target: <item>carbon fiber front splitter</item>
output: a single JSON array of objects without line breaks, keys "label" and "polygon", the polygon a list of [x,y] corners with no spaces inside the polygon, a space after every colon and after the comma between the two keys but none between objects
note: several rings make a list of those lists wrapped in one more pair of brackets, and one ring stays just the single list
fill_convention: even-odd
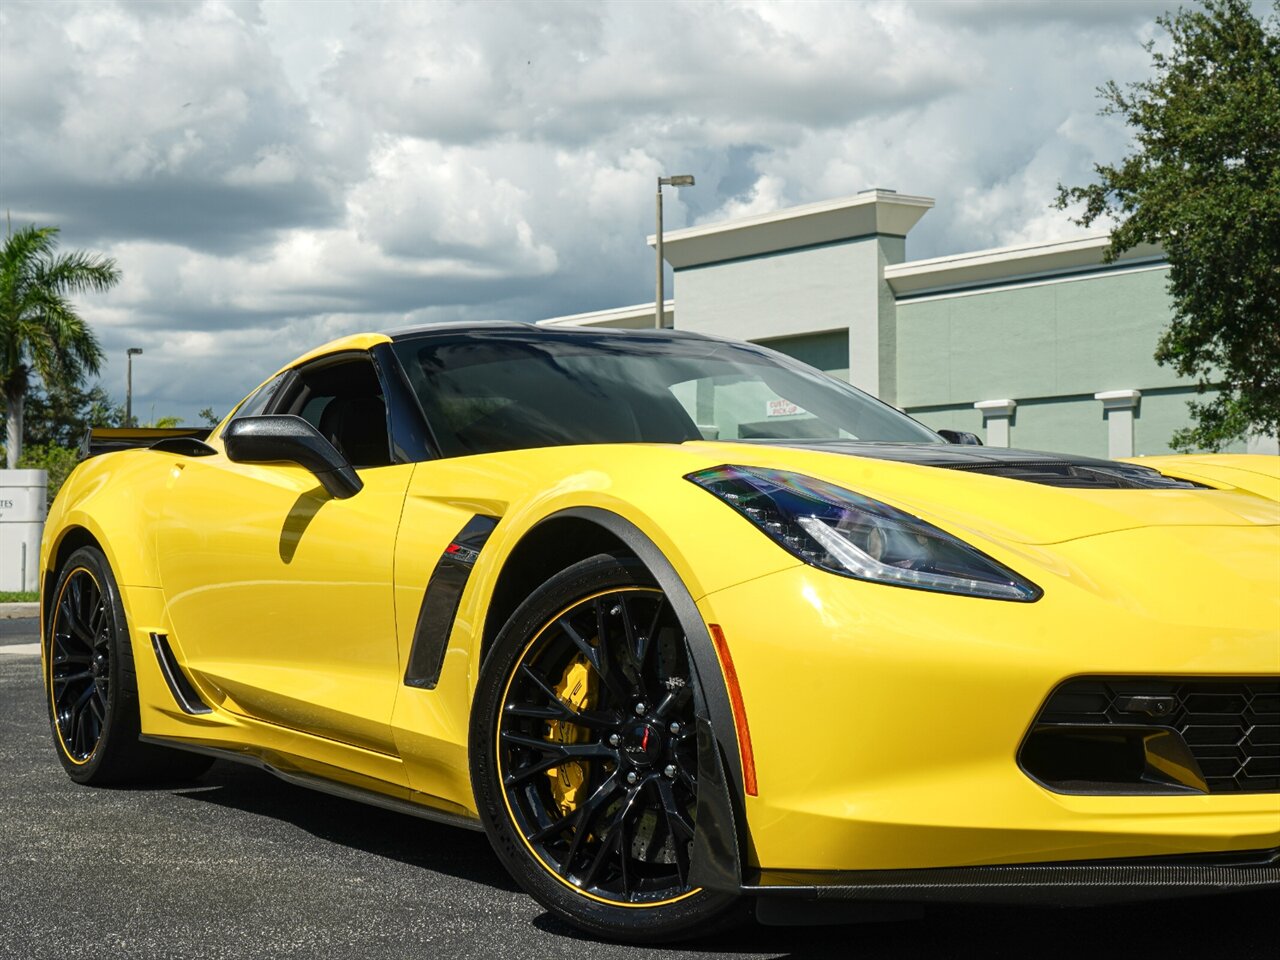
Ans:
[{"label": "carbon fiber front splitter", "polygon": [[[781,925],[793,923],[838,922],[841,905],[956,903],[1047,905],[1090,905],[1280,888],[1280,848],[1255,851],[1123,859],[902,870],[839,871],[760,871],[743,885],[742,893],[757,897],[757,909],[763,922]],[[835,920],[819,918],[818,906],[834,907]],[[851,919],[862,919],[863,910],[845,910]]]}]

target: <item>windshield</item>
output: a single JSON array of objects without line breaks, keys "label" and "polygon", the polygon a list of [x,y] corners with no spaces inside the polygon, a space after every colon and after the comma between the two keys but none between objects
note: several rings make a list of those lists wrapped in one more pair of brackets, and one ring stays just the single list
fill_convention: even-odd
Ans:
[{"label": "windshield", "polygon": [[817,370],[763,348],[714,340],[579,333],[493,331],[403,339],[393,344],[445,457],[534,447],[603,443],[678,443],[695,439],[788,441],[841,438],[874,441],[941,443],[939,436],[893,408]]}]

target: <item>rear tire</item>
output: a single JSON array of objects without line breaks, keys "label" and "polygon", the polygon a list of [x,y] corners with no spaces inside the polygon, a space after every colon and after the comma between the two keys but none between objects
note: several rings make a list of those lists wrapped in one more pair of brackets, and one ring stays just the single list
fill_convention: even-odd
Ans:
[{"label": "rear tire", "polygon": [[693,676],[686,638],[669,603],[644,566],[633,558],[600,554],[554,575],[519,607],[497,637],[481,671],[470,727],[471,774],[481,817],[494,850],[520,885],[553,913],[589,933],[616,941],[653,942],[704,936],[738,920],[743,904],[739,897],[692,887],[687,880],[695,824],[697,777]]},{"label": "rear tire", "polygon": [[102,551],[90,545],[76,550],[65,562],[58,576],[45,631],[45,686],[55,750],[69,777],[77,783],[97,786],[185,780],[200,776],[213,762],[211,758],[140,743],[140,717],[136,677],[129,632],[116,580]]}]

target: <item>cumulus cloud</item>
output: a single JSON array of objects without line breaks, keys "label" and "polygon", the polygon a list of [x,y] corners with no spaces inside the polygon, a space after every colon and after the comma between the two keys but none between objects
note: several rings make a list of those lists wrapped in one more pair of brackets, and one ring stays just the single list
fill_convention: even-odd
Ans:
[{"label": "cumulus cloud", "polygon": [[291,1],[8,3],[0,6],[0,201],[18,222],[59,223],[65,242],[117,256],[125,275],[119,289],[83,302],[113,360],[105,382],[116,391],[124,346],[145,346],[134,375],[139,409],[187,416],[206,404],[223,410],[289,357],[332,335],[444,319],[531,319],[642,301],[651,295],[653,190],[660,174],[694,173],[697,187],[667,193],[668,228],[757,213],[881,186],[938,199],[908,242],[911,257],[1073,235],[1075,228],[1048,204],[1058,182],[1084,182],[1094,162],[1119,157],[1125,131],[1097,114],[1096,85],[1142,77],[1161,2],[802,3],[755,0],[708,4],[642,2],[308,3]]},{"label": "cumulus cloud", "polygon": [[265,30],[250,6],[210,4],[35,4],[6,4],[0,62],[0,109],[3,113],[3,199],[18,211],[57,209],[63,229],[97,244],[128,236],[170,240],[203,249],[230,251],[267,238],[280,227],[322,224],[340,213],[341,190],[327,180],[324,161],[311,146],[308,110],[285,83]]}]

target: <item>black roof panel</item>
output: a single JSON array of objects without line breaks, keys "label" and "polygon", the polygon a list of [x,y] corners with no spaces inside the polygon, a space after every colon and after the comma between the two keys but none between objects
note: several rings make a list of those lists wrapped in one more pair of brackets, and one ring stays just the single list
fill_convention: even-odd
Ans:
[{"label": "black roof panel", "polygon": [[720,339],[688,331],[678,331],[670,328],[658,329],[639,329],[586,326],[542,326],[532,323],[512,321],[448,321],[384,331],[395,342],[443,334],[453,334],[479,332],[490,334],[506,330],[512,333],[526,336],[530,334],[546,336],[550,339],[579,336],[632,338],[676,340],[707,340]]}]

